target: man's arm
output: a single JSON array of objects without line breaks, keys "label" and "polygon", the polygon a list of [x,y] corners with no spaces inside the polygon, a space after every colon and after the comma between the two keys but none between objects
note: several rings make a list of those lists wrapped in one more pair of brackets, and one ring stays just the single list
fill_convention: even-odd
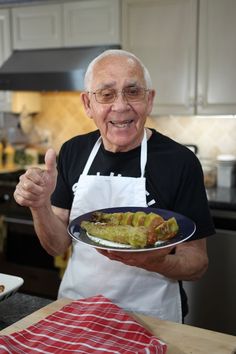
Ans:
[{"label": "man's arm", "polygon": [[153,251],[143,252],[129,252],[107,251],[98,251],[110,259],[122,262],[127,265],[139,267],[149,271],[156,272],[174,280],[182,280],[189,281],[198,280],[204,274],[208,267],[208,259],[206,245],[206,239],[196,240],[180,244],[175,247],[175,253],[171,253],[173,247],[165,248]]},{"label": "man's arm", "polygon": [[40,242],[43,247],[50,255],[54,256],[63,254],[67,250],[71,243],[71,238],[67,232],[67,228],[69,220],[69,210],[53,207],[51,205],[41,208],[36,209],[30,207],[33,218],[35,230]]}]

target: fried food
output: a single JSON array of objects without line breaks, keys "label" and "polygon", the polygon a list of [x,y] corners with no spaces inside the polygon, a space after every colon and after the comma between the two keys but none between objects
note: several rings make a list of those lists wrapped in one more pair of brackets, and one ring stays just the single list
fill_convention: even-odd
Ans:
[{"label": "fried food", "polygon": [[95,223],[87,221],[82,221],[81,226],[83,228],[91,235],[104,239],[115,242],[125,244],[129,244],[133,247],[138,248],[142,248],[146,246],[148,241],[148,230],[144,227],[134,227],[130,225],[111,225],[103,223]]},{"label": "fried food", "polygon": [[177,233],[179,228],[176,219],[173,217],[172,217],[157,227],[155,229],[157,240],[164,241],[162,240],[167,240],[173,238]]},{"label": "fried food", "polygon": [[92,215],[92,219],[91,221],[95,222],[106,223],[110,225],[125,225],[140,226],[144,226],[148,228],[150,227],[151,228],[156,227],[164,222],[164,220],[161,216],[157,214],[152,212],[147,214],[147,213],[141,211],[139,212],[112,213],[94,212]]},{"label": "fried food", "polygon": [[0,293],[4,292],[5,288],[5,286],[1,284],[0,285]]},{"label": "fried food", "polygon": [[154,246],[157,241],[164,241],[172,238],[177,234],[179,227],[175,218],[173,217],[165,221],[160,215],[152,212],[148,214],[140,211],[140,212],[111,213],[95,212],[92,215],[91,221],[82,221],[80,226],[84,229],[91,235],[107,240],[124,244],[129,244],[135,248],[141,248],[149,246]]}]

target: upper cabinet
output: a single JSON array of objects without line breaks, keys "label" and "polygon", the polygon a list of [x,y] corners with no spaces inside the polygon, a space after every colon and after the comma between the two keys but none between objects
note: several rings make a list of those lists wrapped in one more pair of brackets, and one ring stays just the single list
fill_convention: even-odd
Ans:
[{"label": "upper cabinet", "polygon": [[149,70],[151,75],[153,86],[156,90],[156,96],[153,109],[153,114],[192,114],[194,110],[195,86],[196,48],[197,12],[197,0],[124,0],[122,12],[123,20],[123,47],[135,53],[145,64]]},{"label": "upper cabinet", "polygon": [[64,3],[64,9],[63,13],[64,17],[64,45],[73,47],[78,45],[82,46],[112,44],[120,44],[120,7],[119,0],[91,0],[89,1],[83,1],[67,3]]},{"label": "upper cabinet", "polygon": [[0,9],[0,67],[6,59],[10,56],[11,52],[10,38],[11,34],[10,27],[10,14],[8,9]]},{"label": "upper cabinet", "polygon": [[67,2],[56,4],[52,4],[33,6],[23,6],[12,9],[13,29],[13,49],[31,49],[65,47],[85,46],[105,44],[120,44],[120,15],[119,0],[85,0],[87,1]]},{"label": "upper cabinet", "polygon": [[198,67],[197,90],[197,110],[198,114],[236,114],[236,0],[200,0],[200,6],[199,29],[199,48]]},{"label": "upper cabinet", "polygon": [[153,114],[167,115],[172,114],[236,114],[236,72],[235,68],[236,58],[236,23],[235,19],[236,9],[236,0],[145,0],[123,0],[122,16],[123,20],[123,47],[137,54],[144,62],[150,71],[154,87],[157,91]]},{"label": "upper cabinet", "polygon": [[50,48],[61,47],[63,43],[62,38],[62,21],[61,6],[56,4],[51,5],[28,6],[24,6],[12,9],[13,39],[13,48],[18,50],[23,49]]}]

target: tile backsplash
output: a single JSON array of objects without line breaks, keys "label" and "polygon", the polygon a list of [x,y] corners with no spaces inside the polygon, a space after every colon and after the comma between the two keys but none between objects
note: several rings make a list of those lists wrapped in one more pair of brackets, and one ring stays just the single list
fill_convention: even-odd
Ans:
[{"label": "tile backsplash", "polygon": [[[200,117],[196,116],[186,117],[168,116],[166,117],[150,117],[147,121],[147,126],[152,127],[164,134],[183,144],[194,144],[198,146],[200,157],[214,158],[219,154],[228,153],[236,155],[236,117]],[[86,116],[81,103],[79,93],[75,92],[61,92],[57,93],[51,92],[42,93],[42,111],[34,117],[34,122],[37,127],[43,130],[50,130],[51,134],[51,144],[58,152],[63,142],[76,135],[81,134],[96,129],[92,120]]]},{"label": "tile backsplash", "polygon": [[200,157],[215,159],[219,154],[232,154],[236,155],[236,116],[220,116],[222,117],[214,116],[208,116],[206,117],[200,116],[180,117],[174,116],[149,118],[147,122],[149,126],[152,126],[162,133],[183,144],[192,144],[197,145]]}]

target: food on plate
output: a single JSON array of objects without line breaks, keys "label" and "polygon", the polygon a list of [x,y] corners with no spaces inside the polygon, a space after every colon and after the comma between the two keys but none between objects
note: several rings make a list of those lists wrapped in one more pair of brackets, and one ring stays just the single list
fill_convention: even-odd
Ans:
[{"label": "food on plate", "polygon": [[113,225],[127,225],[138,226],[155,227],[161,224],[165,221],[161,216],[153,212],[147,213],[141,211],[139,212],[126,212],[112,213],[94,212],[92,215],[92,220],[90,221],[96,222],[105,223]]},{"label": "food on plate", "polygon": [[5,286],[1,284],[0,285],[0,293],[4,292],[5,288]]},{"label": "food on plate", "polygon": [[87,221],[85,220],[81,222],[81,227],[86,230],[88,234],[106,240],[123,244],[128,244],[135,248],[143,248],[149,246],[154,246],[157,241],[165,241],[172,238],[177,234],[179,227],[175,218],[173,217],[165,221],[160,215],[152,212],[150,213],[141,212],[110,213],[96,212],[92,213],[91,220]]},{"label": "food on plate", "polygon": [[172,217],[155,228],[155,232],[156,234],[157,240],[162,240],[162,241],[170,239],[174,237],[178,231],[178,226],[175,218],[173,217]]},{"label": "food on plate", "polygon": [[146,246],[148,242],[148,231],[144,226],[136,227],[129,225],[112,225],[101,223],[97,223],[86,221],[82,221],[81,226],[83,228],[91,235],[94,236],[111,241],[124,244],[129,244],[134,247],[141,248]]}]

